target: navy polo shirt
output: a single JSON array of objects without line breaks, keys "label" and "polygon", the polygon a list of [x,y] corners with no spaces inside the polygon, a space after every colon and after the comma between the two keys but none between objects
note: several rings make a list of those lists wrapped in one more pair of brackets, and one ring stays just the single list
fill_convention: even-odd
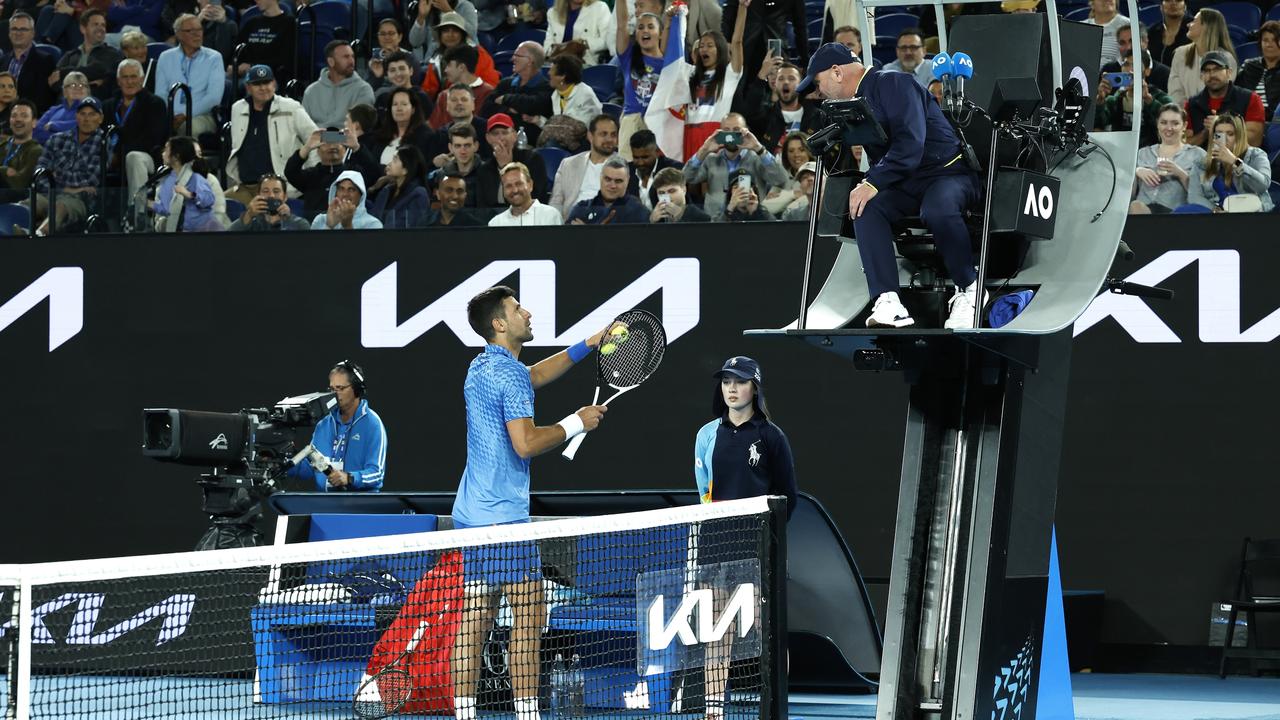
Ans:
[{"label": "navy polo shirt", "polygon": [[735,427],[728,419],[727,414],[708,423],[699,430],[695,444],[695,474],[704,503],[771,495],[787,496],[789,517],[795,506],[797,488],[792,451],[786,436],[781,429],[758,412],[743,424]]}]

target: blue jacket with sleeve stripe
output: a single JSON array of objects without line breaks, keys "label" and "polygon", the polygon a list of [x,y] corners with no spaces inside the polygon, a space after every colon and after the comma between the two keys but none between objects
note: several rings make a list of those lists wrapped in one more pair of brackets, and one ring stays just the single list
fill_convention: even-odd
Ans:
[{"label": "blue jacket with sleeve stripe", "polygon": [[335,490],[377,492],[382,488],[385,472],[387,445],[387,437],[381,418],[370,408],[367,400],[361,399],[350,424],[341,423],[340,409],[336,407],[318,423],[312,437],[312,445],[332,463],[341,463],[342,469],[351,475],[351,485],[341,488],[329,488],[325,474],[315,471],[309,460],[305,460],[290,470],[289,474],[313,482],[320,492]]}]

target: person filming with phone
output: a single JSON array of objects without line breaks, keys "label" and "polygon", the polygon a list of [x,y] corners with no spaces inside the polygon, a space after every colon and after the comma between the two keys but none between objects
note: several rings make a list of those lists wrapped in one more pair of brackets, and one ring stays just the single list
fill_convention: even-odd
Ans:
[{"label": "person filming with phone", "polygon": [[1119,72],[1109,73],[1105,76],[1117,92],[1107,97],[1106,101],[1099,110],[1096,125],[1114,131],[1122,131],[1132,129],[1135,119],[1135,110],[1140,121],[1140,147],[1157,143],[1157,119],[1162,107],[1172,102],[1167,94],[1149,83],[1151,57],[1149,52],[1141,49],[1143,76],[1140,83],[1134,82],[1132,48],[1125,48]]},{"label": "person filming with phone", "polygon": [[311,224],[304,219],[292,214],[292,210],[287,201],[287,184],[284,179],[272,174],[261,176],[258,186],[258,195],[246,205],[245,212],[229,226],[228,231],[266,232],[300,230],[308,230]]},{"label": "person filming with phone", "polygon": [[1210,208],[1215,212],[1270,212],[1274,206],[1269,193],[1271,169],[1267,154],[1259,148],[1250,146],[1245,140],[1245,122],[1236,115],[1219,115],[1211,126],[1212,140],[1209,152],[1191,178],[1188,189],[1188,200],[1192,203]]},{"label": "person filming with phone", "polygon": [[716,222],[745,222],[774,221],[776,218],[760,204],[759,196],[754,187],[751,176],[744,170],[740,169],[732,173],[726,195],[723,213],[716,218]]},{"label": "person filming with phone", "polygon": [[750,176],[757,197],[765,196],[770,188],[786,184],[788,179],[781,165],[761,144],[749,129],[743,115],[730,112],[721,123],[721,129],[706,139],[696,153],[686,164],[684,170],[686,182],[691,185],[707,182],[704,207],[709,216],[715,217],[724,213],[732,173],[740,171]]}]

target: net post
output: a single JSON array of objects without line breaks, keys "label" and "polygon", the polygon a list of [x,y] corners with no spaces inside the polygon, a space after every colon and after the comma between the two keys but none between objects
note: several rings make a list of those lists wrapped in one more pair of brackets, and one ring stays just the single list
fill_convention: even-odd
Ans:
[{"label": "net post", "polygon": [[789,700],[788,691],[788,645],[786,588],[787,578],[787,557],[786,528],[788,516],[786,497],[772,496],[768,500],[769,511],[763,553],[761,601],[763,621],[761,630],[767,634],[764,638],[762,665],[763,683],[762,720],[787,720]]},{"label": "net post", "polygon": [[13,685],[16,702],[12,704],[15,720],[30,720],[31,691],[30,682],[32,639],[32,582],[25,578],[20,580],[17,589],[18,596],[14,605],[17,615],[18,638],[16,647],[17,659],[17,674],[16,681]]}]

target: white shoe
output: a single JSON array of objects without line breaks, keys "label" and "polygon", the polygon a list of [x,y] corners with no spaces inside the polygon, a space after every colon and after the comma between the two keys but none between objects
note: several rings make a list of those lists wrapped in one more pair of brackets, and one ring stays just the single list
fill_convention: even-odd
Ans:
[{"label": "white shoe", "polygon": [[[976,281],[967,288],[963,289],[957,288],[955,295],[949,300],[949,315],[944,325],[945,329],[969,329],[974,327],[974,309],[976,298]],[[984,290],[982,304],[986,304],[989,294]]]},{"label": "white shoe", "polygon": [[866,321],[866,327],[893,327],[898,328],[905,327],[915,324],[913,319],[901,302],[896,292],[886,292],[878,296],[873,307],[873,311]]}]

